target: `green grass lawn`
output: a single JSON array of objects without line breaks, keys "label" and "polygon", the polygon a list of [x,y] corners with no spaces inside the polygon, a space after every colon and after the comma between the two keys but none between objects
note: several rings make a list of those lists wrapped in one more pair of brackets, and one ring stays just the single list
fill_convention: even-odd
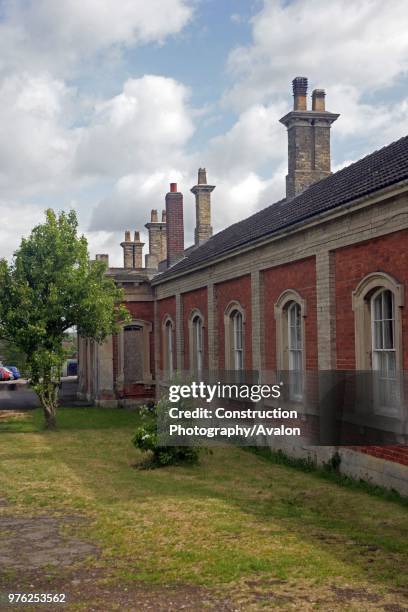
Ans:
[{"label": "green grass lawn", "polygon": [[134,467],[143,457],[131,444],[132,434],[138,423],[137,413],[119,410],[85,408],[59,410],[57,432],[43,432],[41,412],[33,411],[26,419],[0,423],[0,496],[4,495],[11,504],[0,508],[0,512],[66,515],[80,514],[90,517],[91,521],[77,530],[100,547],[102,553],[94,563],[109,570],[111,578],[157,584],[189,584],[204,585],[237,593],[245,590],[252,579],[261,587],[272,579],[291,584],[293,589],[314,588],[317,593],[328,583],[365,588],[378,593],[402,592],[407,588],[408,546],[408,512],[402,501],[385,499],[354,487],[341,486],[314,473],[306,473],[292,467],[276,464],[260,456],[235,448],[216,448],[212,454],[203,454],[200,465],[143,470]]}]

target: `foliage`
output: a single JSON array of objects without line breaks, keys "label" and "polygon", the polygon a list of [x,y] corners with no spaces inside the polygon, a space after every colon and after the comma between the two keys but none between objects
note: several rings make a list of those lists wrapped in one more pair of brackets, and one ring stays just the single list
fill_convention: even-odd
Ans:
[{"label": "foliage", "polygon": [[40,399],[45,415],[47,427],[54,428],[61,368],[65,357],[63,342],[66,331],[75,326],[81,335],[100,342],[117,329],[118,320],[127,321],[129,316],[125,307],[119,304],[124,295],[106,275],[106,264],[100,261],[90,261],[86,238],[77,234],[78,224],[75,212],[57,214],[49,208],[44,223],[35,227],[28,238],[23,238],[10,266],[5,260],[0,260],[0,337],[12,342],[16,347],[27,355],[27,364],[34,388]]},{"label": "foliage", "polygon": [[76,333],[70,332],[66,332],[64,335],[63,346],[67,359],[73,359],[77,358],[77,337]]},{"label": "foliage", "polygon": [[27,358],[24,352],[19,349],[13,342],[5,340],[0,340],[0,359],[2,359],[4,365],[15,365],[19,370],[22,376],[25,376],[27,372]]},{"label": "foliage", "polygon": [[198,462],[200,452],[200,448],[195,446],[179,446],[159,444],[157,430],[158,414],[162,414],[165,409],[168,400],[163,398],[158,403],[156,408],[151,408],[147,406],[143,407],[140,412],[143,423],[137,429],[133,438],[133,445],[144,453],[148,452],[151,453],[151,458],[144,464],[144,467],[156,467],[186,463],[194,464]]}]

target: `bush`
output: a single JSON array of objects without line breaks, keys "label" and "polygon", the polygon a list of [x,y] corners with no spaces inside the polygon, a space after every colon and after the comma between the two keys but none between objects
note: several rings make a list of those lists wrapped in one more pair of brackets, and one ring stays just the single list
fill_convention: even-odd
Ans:
[{"label": "bush", "polygon": [[141,409],[141,413],[143,424],[138,427],[132,440],[135,447],[145,453],[150,453],[150,457],[142,466],[148,468],[187,463],[192,464],[198,462],[200,451],[200,447],[190,446],[180,446],[158,445],[157,424],[157,408],[164,409],[166,400],[161,400],[156,408],[151,408],[146,406]]}]

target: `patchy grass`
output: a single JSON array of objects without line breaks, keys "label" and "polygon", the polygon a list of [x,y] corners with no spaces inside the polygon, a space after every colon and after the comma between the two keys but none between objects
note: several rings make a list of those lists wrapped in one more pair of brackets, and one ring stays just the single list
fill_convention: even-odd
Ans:
[{"label": "patchy grass", "polygon": [[[0,423],[0,430],[6,429],[5,435],[0,435],[0,490],[11,504],[0,508],[0,513],[71,515],[79,513],[90,518],[89,524],[75,526],[77,531],[97,545],[102,553],[88,565],[109,572],[110,580],[166,585],[185,584],[222,589],[241,605],[265,606],[273,584],[276,607],[294,605],[309,609],[301,600],[305,594],[315,592],[317,601],[328,583],[339,589],[348,587],[354,593],[399,593],[402,598],[408,586],[408,521],[406,508],[396,500],[380,498],[363,489],[341,486],[314,473],[300,470],[236,448],[216,448],[212,454],[204,454],[199,465],[142,471],[133,467],[142,458],[130,441],[138,421],[137,412],[88,408],[66,409],[58,411],[58,432],[43,432],[40,410],[33,411],[27,419]],[[338,609],[355,609],[343,604]]]}]

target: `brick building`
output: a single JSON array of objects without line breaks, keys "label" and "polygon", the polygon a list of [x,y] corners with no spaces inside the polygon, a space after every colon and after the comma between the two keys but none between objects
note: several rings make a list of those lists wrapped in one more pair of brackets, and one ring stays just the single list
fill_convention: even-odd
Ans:
[{"label": "brick building", "polygon": [[[313,90],[311,111],[308,107],[307,79],[298,76],[293,82],[294,108],[280,120],[288,131],[288,169],[285,198],[212,236],[211,220],[211,194],[215,187],[207,183],[206,169],[199,169],[197,183],[191,190],[195,197],[196,211],[195,244],[184,248],[183,196],[172,182],[160,221],[155,209],[148,224],[149,251],[143,268],[142,247],[137,231],[133,240],[127,231],[123,247],[124,268],[109,268],[108,272],[125,291],[126,302],[134,321],[101,347],[83,338],[80,342],[80,393],[98,404],[122,405],[154,397],[159,384],[177,371],[232,370],[293,371],[293,398],[301,402],[305,395],[303,373],[310,371],[361,370],[382,372],[385,392],[384,404],[396,402],[391,388],[400,372],[408,369],[408,209],[408,137],[403,138],[332,174],[330,167],[330,128],[339,116],[325,110],[325,91]],[[362,474],[400,489],[407,485],[407,476],[397,471],[407,464],[408,449],[396,446],[343,451],[344,465],[354,474]],[[396,460],[400,467],[386,473],[375,462],[374,455]],[[324,460],[329,449],[314,450],[316,458]],[[397,401],[404,401],[403,383]]]}]

